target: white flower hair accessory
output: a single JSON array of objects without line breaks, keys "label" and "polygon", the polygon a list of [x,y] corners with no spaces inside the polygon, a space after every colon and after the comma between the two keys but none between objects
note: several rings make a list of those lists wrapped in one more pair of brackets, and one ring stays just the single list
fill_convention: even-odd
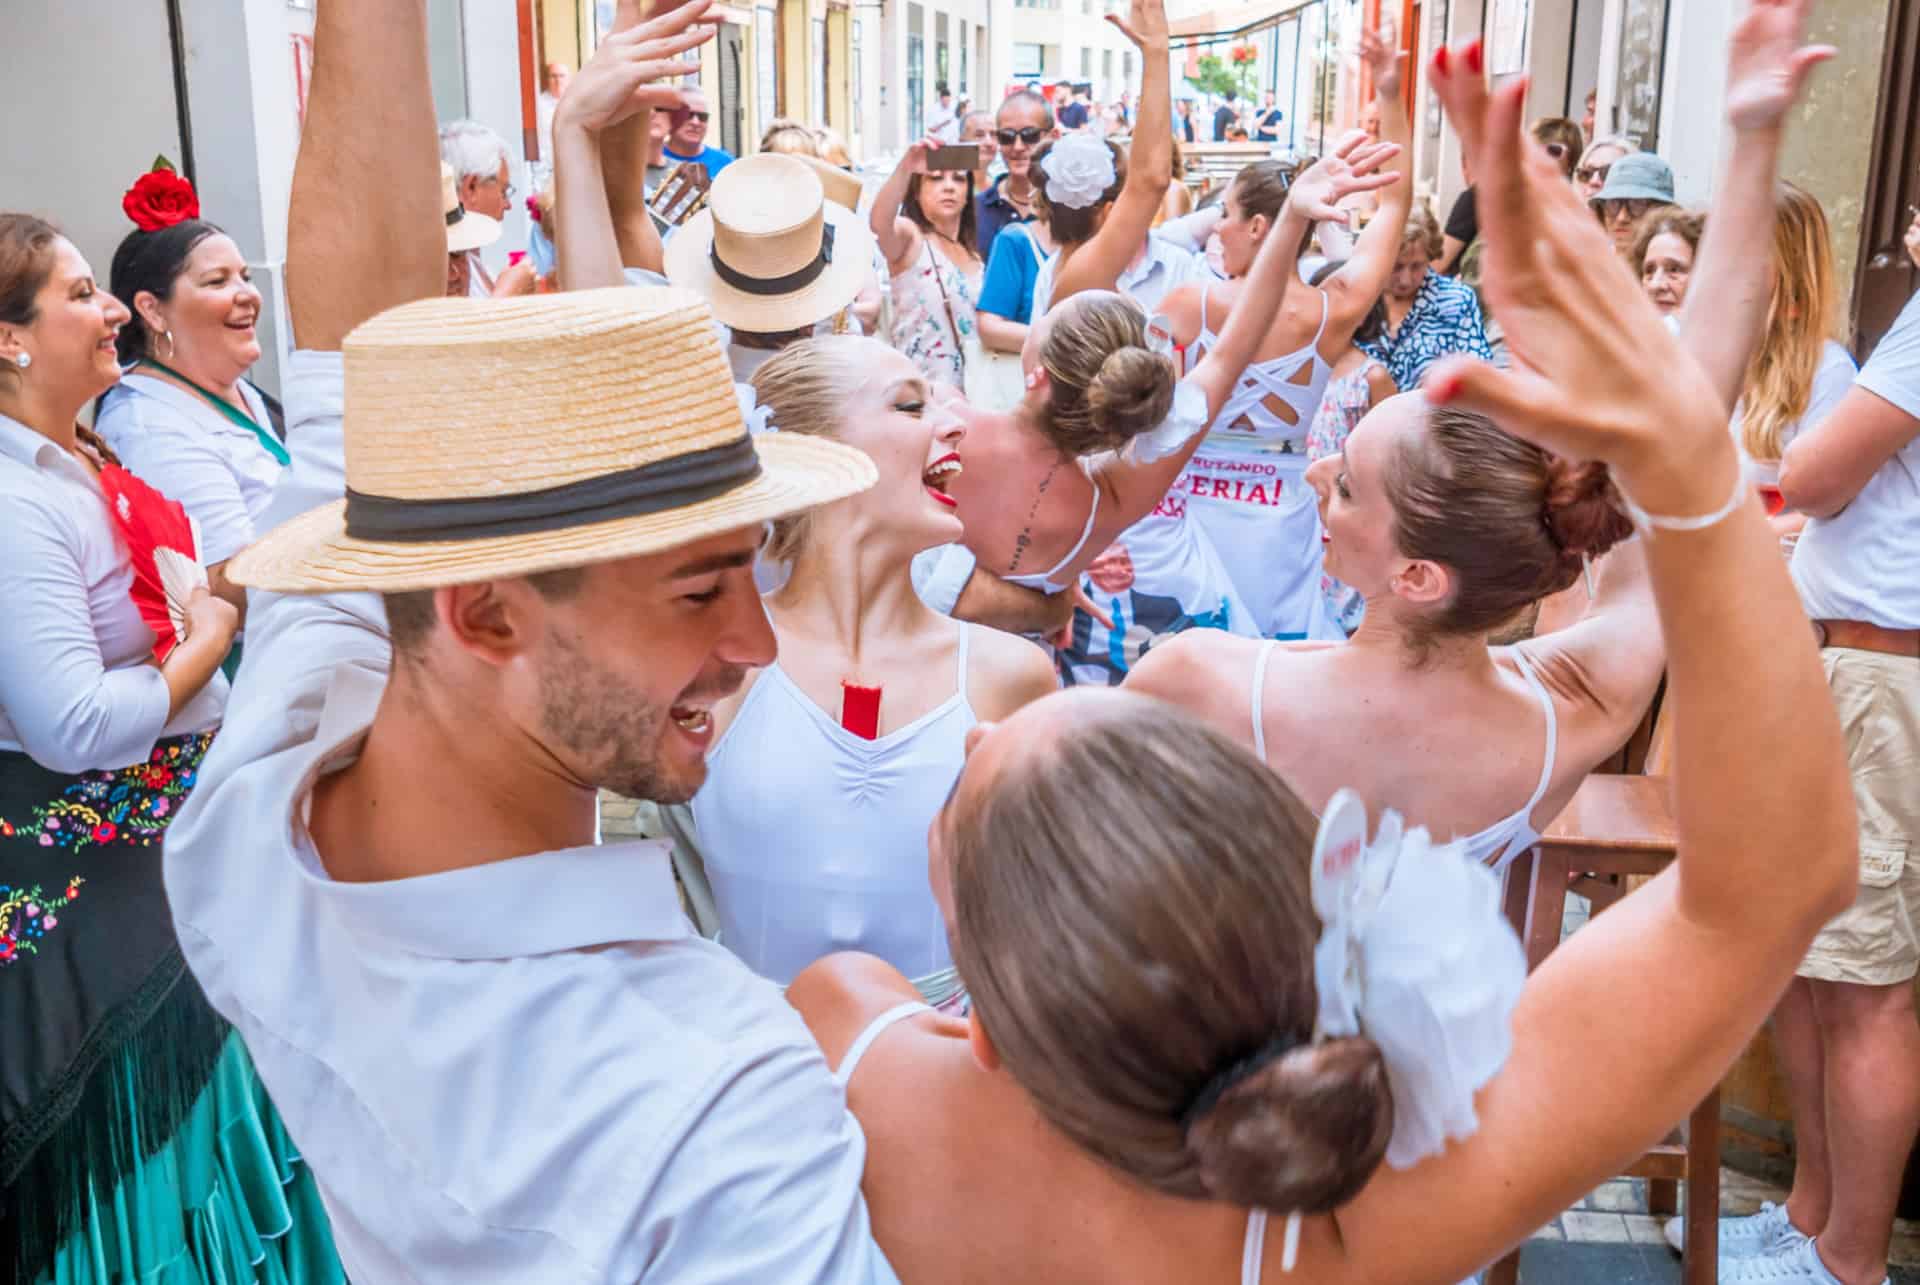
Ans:
[{"label": "white flower hair accessory", "polygon": [[1090,135],[1071,134],[1055,142],[1041,162],[1041,168],[1047,179],[1046,195],[1047,203],[1073,209],[1086,209],[1096,204],[1118,176],[1110,149],[1105,142]]},{"label": "white flower hair accessory", "polygon": [[1478,1130],[1473,1098],[1504,1065],[1512,1050],[1511,1018],[1526,977],[1526,961],[1517,935],[1501,913],[1498,878],[1459,844],[1435,845],[1423,827],[1406,831],[1397,812],[1386,812],[1371,843],[1367,839],[1367,813],[1358,795],[1345,789],[1334,796],[1321,818],[1311,873],[1312,900],[1324,928],[1314,956],[1319,1008],[1316,1038],[1364,1035],[1380,1047],[1388,1072],[1396,1119],[1385,1162],[1403,1170]]},{"label": "white flower hair accessory", "polygon": [[774,433],[780,431],[773,421],[771,407],[758,402],[754,388],[750,383],[735,383],[736,399],[747,428],[751,434]]}]

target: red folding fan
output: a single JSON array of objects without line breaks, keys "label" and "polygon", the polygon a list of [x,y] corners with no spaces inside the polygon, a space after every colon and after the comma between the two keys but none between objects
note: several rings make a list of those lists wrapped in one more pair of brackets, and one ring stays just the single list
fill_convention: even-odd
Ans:
[{"label": "red folding fan", "polygon": [[208,576],[200,561],[199,529],[181,506],[118,465],[103,466],[99,477],[111,514],[131,556],[134,575],[130,596],[143,620],[156,635],[155,658],[162,663],[186,634],[186,604],[196,588],[208,588]]}]

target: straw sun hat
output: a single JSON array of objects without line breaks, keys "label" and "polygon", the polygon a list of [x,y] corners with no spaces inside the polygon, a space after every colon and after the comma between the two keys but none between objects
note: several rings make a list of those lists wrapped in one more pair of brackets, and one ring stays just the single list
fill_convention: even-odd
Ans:
[{"label": "straw sun hat", "polygon": [[731,328],[756,333],[775,333],[807,327],[842,310],[875,276],[873,235],[853,210],[826,200],[821,180],[803,160],[782,154],[761,153],[730,163],[713,181],[706,208],[695,214],[665,246],[666,273],[673,285],[694,290],[709,302],[716,317]]},{"label": "straw sun hat", "polygon": [[777,434],[749,435],[706,305],[685,290],[645,288],[594,290],[508,300],[430,299],[388,310],[350,333],[343,346],[345,389],[344,439],[347,497],[290,520],[233,557],[227,574],[239,584],[280,592],[407,591],[520,575],[663,551],[867,490],[878,474],[864,453],[824,438]]},{"label": "straw sun hat", "polygon": [[448,164],[441,162],[442,204],[447,227],[447,252],[453,254],[483,248],[498,240],[502,233],[502,224],[493,218],[467,210],[459,197],[456,175]]}]

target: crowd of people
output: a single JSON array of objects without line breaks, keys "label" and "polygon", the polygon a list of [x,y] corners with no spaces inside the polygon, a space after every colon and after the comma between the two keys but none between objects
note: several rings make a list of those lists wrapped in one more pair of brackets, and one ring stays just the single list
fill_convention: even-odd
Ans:
[{"label": "crowd of people", "polygon": [[[942,91],[929,136],[867,182],[830,131],[777,120],[750,156],[714,149],[694,76],[714,1],[619,6],[616,27],[583,68],[549,67],[537,109],[546,155],[527,250],[486,271],[517,193],[507,146],[478,124],[434,120],[423,0],[327,0],[289,206],[281,399],[253,382],[264,302],[241,249],[166,166],[134,182],[106,282],[46,218],[0,213],[0,494],[11,608],[0,618],[0,1230],[21,1281],[1224,1282],[1458,1282],[1494,1260],[1683,1119],[1771,1017],[1799,1139],[1792,1199],[1720,1226],[1721,1281],[1882,1285],[1900,1177],[1920,1124],[1920,295],[1856,370],[1821,203],[1777,174],[1784,128],[1826,48],[1804,44],[1810,0],[1746,0],[1726,59],[1726,145],[1709,210],[1683,209],[1661,159],[1563,118],[1526,121],[1524,77],[1489,86],[1478,42],[1435,50],[1428,73],[1471,183],[1443,222],[1414,193],[1401,52],[1370,31],[1355,52],[1374,94],[1363,127],[1306,161],[1257,160],[1212,192],[1177,177],[1193,111],[1174,102],[1163,0],[1112,15],[1144,70],[1114,121],[1028,90],[982,112]],[[1670,736],[1677,861],[1528,972],[1499,880],[1656,708]],[[664,838],[601,842],[602,791],[659,804]]]}]

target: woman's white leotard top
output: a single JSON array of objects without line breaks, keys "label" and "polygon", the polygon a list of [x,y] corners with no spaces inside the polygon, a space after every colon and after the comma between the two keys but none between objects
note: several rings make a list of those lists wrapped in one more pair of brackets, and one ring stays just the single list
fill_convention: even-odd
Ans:
[{"label": "woman's white leotard top", "polygon": [[[1330,311],[1326,294],[1321,290],[1322,318],[1313,338],[1304,347],[1275,358],[1249,363],[1224,403],[1203,450],[1245,442],[1293,438],[1303,441],[1316,413],[1333,369],[1318,352]],[[1219,335],[1210,329],[1207,317],[1207,290],[1202,289],[1201,326],[1194,348],[1202,355],[1218,345]],[[1288,421],[1275,406],[1276,401],[1293,413]],[[1304,372],[1307,382],[1298,382]]]},{"label": "woman's white leotard top", "polygon": [[807,965],[835,951],[858,950],[880,957],[911,978],[924,979],[951,969],[951,954],[928,874],[926,832],[964,763],[966,735],[978,720],[965,694],[970,626],[959,624],[955,693],[920,719],[871,741],[846,730],[796,686],[776,662],[761,674],[709,758],[709,774],[691,804],[720,925],[717,939],[756,972],[786,986]]},{"label": "woman's white leotard top", "polygon": [[[901,1021],[935,1010],[923,1003],[907,1001],[876,1016],[848,1048],[834,1074],[834,1080],[844,1090],[863,1059],[881,1035]],[[1243,1246],[1241,1285],[1261,1285],[1265,1240],[1269,1215],[1265,1210],[1249,1210]],[[1296,1215],[1287,1226],[1287,1252],[1283,1257],[1283,1270],[1291,1271],[1299,1233],[1299,1219]]]},{"label": "woman's white leotard top", "polygon": [[[1531,817],[1551,784],[1557,749],[1557,714],[1553,701],[1523,650],[1515,646],[1510,649],[1527,684],[1541,702],[1546,722],[1546,746],[1540,779],[1530,799],[1520,810],[1462,840],[1473,857],[1498,871],[1537,844],[1540,837]],[[1254,745],[1260,759],[1266,761],[1262,698],[1267,667],[1276,643],[1270,640],[1258,650],[1254,671],[1251,702]]]}]

